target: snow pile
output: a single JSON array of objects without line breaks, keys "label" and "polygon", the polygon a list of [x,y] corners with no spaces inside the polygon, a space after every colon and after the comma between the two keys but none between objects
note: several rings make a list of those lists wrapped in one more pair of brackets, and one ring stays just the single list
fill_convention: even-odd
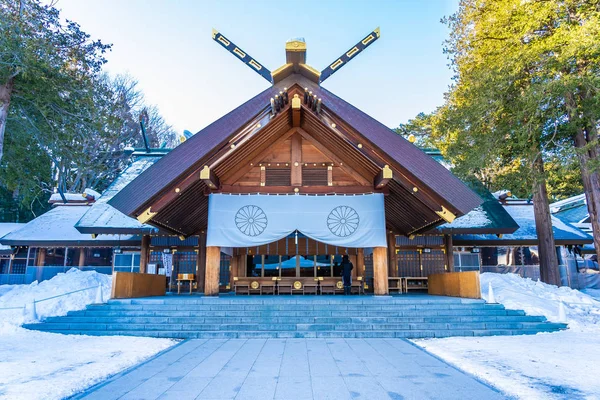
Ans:
[{"label": "snow pile", "polygon": [[[103,297],[104,301],[110,297],[112,282],[111,276],[93,271],[81,271],[75,267],[65,273],[60,273],[51,279],[40,283],[36,281],[28,285],[0,285],[0,333],[4,329],[12,330],[11,326],[20,325],[27,321],[23,314],[23,306],[30,306],[35,299],[37,315],[41,319],[51,316],[59,316],[66,315],[69,311],[85,309],[86,305],[94,303],[98,286],[102,284]],[[71,292],[75,293],[48,300],[43,300]]]},{"label": "snow pile", "polygon": [[496,301],[511,309],[523,309],[530,315],[543,315],[552,321],[557,321],[560,303],[564,302],[569,330],[553,333],[542,333],[535,335],[479,337],[460,337],[440,339],[416,340],[415,343],[464,371],[473,374],[511,396],[524,399],[543,399],[600,398],[600,381],[589,376],[588,371],[595,371],[600,357],[600,302],[593,298],[599,291],[584,293],[564,287],[558,287],[522,278],[514,274],[483,273],[481,277],[482,296],[487,299],[488,286],[491,282]]},{"label": "snow pile", "polygon": [[481,273],[480,277],[483,298],[488,300],[488,286],[491,282],[496,301],[509,309],[522,309],[529,315],[543,315],[550,321],[559,322],[559,311],[560,303],[564,303],[569,328],[579,330],[600,329],[600,302],[588,294],[566,287],[558,287],[538,281],[534,281],[528,278],[523,278],[516,274]]},{"label": "snow pile", "polygon": [[[95,302],[98,284],[102,284],[104,300],[109,299],[112,281],[110,276],[91,271],[84,272],[74,268],[66,273],[59,274],[50,280],[39,283],[35,282],[30,285],[0,285],[0,399],[34,400],[32,399],[60,399],[71,396],[125,369],[143,361],[175,344],[175,340],[165,339],[108,336],[104,337],[54,334],[23,329],[19,325],[24,322],[22,307],[25,304],[70,292],[78,292],[38,303],[36,307],[39,317],[44,317],[65,315],[68,311],[84,309],[87,305]],[[17,307],[17,310],[1,310],[1,308]],[[93,288],[89,290],[77,290]]]}]

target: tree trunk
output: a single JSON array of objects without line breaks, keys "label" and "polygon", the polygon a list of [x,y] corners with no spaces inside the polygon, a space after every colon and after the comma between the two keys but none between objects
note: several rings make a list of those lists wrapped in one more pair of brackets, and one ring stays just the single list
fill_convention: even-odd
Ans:
[{"label": "tree trunk", "polygon": [[[598,135],[595,125],[595,119],[588,117],[582,120],[578,114],[577,102],[575,96],[571,93],[567,93],[565,97],[570,122],[576,124],[576,133],[574,137],[574,144],[577,150],[577,155],[579,160],[582,178],[588,211],[593,232],[593,239],[597,257],[600,261],[600,222],[598,218],[600,210],[600,177],[598,171],[589,163],[596,159],[598,154],[597,144],[591,146],[591,142],[596,142]],[[589,121],[588,124],[587,134],[583,126],[586,125],[585,121]]]},{"label": "tree trunk", "polygon": [[4,147],[4,138],[5,130],[7,122],[8,113],[11,97],[14,86],[14,78],[10,78],[5,84],[0,86],[0,162],[2,159]]},{"label": "tree trunk", "polygon": [[597,171],[594,171],[590,164],[591,158],[590,151],[583,149],[588,144],[582,129],[578,129],[575,139],[575,145],[578,149],[577,153],[580,164],[582,178],[588,211],[593,232],[594,245],[598,259],[600,260],[600,222],[598,218],[598,214],[600,210],[600,178]]},{"label": "tree trunk", "polygon": [[547,192],[546,181],[543,176],[544,172],[543,161],[540,154],[534,163],[535,175],[535,179],[533,187],[533,203],[538,244],[540,271],[541,280],[546,283],[554,285],[560,286],[561,282],[558,266],[558,262],[553,232]]}]

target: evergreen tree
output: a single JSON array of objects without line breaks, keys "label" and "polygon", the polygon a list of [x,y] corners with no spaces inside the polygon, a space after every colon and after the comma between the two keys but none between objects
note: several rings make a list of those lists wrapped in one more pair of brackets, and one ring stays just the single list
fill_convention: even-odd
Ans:
[{"label": "evergreen tree", "polygon": [[600,228],[595,210],[600,210],[600,184],[598,179],[597,134],[600,92],[600,10],[598,1],[572,0],[461,0],[458,12],[445,20],[452,31],[445,47],[456,73],[455,81],[442,108],[437,112],[433,125],[433,135],[445,145],[443,149],[459,170],[482,173],[487,169],[510,168],[528,179],[533,195],[539,242],[541,275],[546,283],[560,284],[548,205],[547,181],[555,172],[548,173],[548,167],[556,164],[556,155],[578,156],[593,227],[596,249],[600,252]]}]

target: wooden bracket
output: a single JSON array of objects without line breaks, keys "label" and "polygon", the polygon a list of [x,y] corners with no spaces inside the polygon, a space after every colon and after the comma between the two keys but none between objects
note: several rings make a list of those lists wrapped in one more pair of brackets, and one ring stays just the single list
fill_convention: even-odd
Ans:
[{"label": "wooden bracket", "polygon": [[378,189],[380,189],[386,186],[393,177],[393,172],[389,166],[385,165],[379,173],[375,176],[374,181],[374,187]]},{"label": "wooden bracket", "polygon": [[220,183],[218,178],[214,172],[214,171],[209,168],[208,166],[204,166],[204,167],[200,172],[200,180],[204,181],[204,183],[211,189],[217,190],[220,186]]}]

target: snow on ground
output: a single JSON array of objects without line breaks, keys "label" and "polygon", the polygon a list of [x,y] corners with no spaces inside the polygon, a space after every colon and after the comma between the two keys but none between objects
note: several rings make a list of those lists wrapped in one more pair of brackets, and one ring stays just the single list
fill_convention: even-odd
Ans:
[{"label": "snow on ground", "polygon": [[482,296],[487,299],[490,281],[497,301],[510,309],[523,309],[530,315],[545,315],[549,321],[558,321],[559,303],[564,302],[569,330],[556,333],[543,333],[536,335],[484,337],[479,338],[467,337],[421,340],[416,339],[415,343],[461,369],[486,381],[509,395],[525,399],[600,399],[600,381],[595,376],[594,372],[600,359],[600,301],[594,298],[600,291],[589,291],[585,293],[565,287],[558,287],[522,278],[515,274],[482,273],[481,278]]},{"label": "snow on ground", "polygon": [[[39,283],[35,282],[30,285],[0,285],[0,372],[0,399],[62,399],[87,388],[124,369],[134,365],[175,344],[174,340],[115,336],[102,337],[67,335],[30,331],[19,326],[28,319],[23,317],[22,305],[65,293],[97,286],[101,283],[103,287],[104,300],[109,297],[111,286],[111,277],[94,271],[83,271],[73,269],[64,274],[59,274],[50,280]],[[65,315],[68,311],[84,309],[86,305],[95,302],[97,288],[38,303],[36,307],[39,318],[52,316]],[[5,310],[13,307],[19,308],[14,310]]]}]

